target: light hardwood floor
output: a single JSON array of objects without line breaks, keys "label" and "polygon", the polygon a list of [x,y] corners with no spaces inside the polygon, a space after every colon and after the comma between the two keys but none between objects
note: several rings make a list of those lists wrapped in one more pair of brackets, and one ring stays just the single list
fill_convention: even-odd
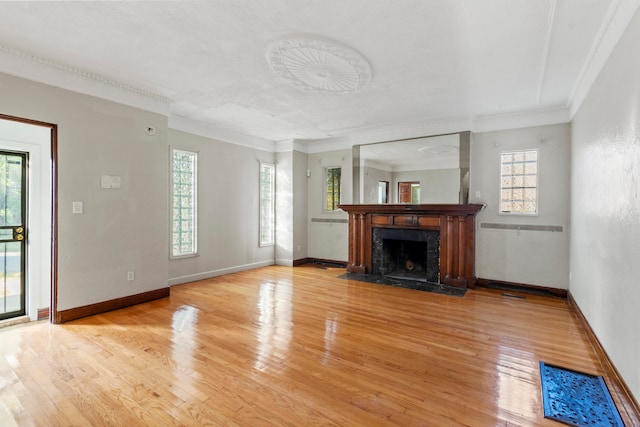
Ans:
[{"label": "light hardwood floor", "polygon": [[269,267],[173,287],[168,298],[59,325],[40,322],[0,330],[0,426],[56,426],[287,425],[516,426],[561,426],[542,417],[539,360],[592,374],[604,374],[585,333],[565,300],[527,295],[525,299],[503,296],[501,291],[483,289],[471,290],[462,298],[339,279],[345,269],[308,267]]}]

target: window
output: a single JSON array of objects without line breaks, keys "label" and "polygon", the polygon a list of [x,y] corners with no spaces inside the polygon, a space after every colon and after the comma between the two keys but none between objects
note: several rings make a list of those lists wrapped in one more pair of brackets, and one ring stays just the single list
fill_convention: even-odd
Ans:
[{"label": "window", "polygon": [[196,184],[197,170],[197,153],[183,150],[171,149],[171,197],[172,207],[171,214],[172,232],[171,257],[191,256],[197,254],[196,237],[197,219],[196,212],[197,188]]},{"label": "window", "polygon": [[326,198],[326,202],[325,209],[328,211],[335,211],[339,210],[340,199],[341,183],[341,167],[330,167],[325,169],[326,173],[325,172],[326,183],[325,188]]},{"label": "window", "polygon": [[389,203],[389,182],[387,181],[379,181],[378,184],[378,203],[383,204]]},{"label": "window", "polygon": [[505,214],[516,214],[533,215],[537,214],[537,186],[538,154],[538,150],[528,150],[526,151],[513,151],[501,153],[500,213]]},{"label": "window", "polygon": [[259,231],[260,237],[259,246],[270,246],[275,244],[275,168],[273,164],[260,163],[259,202],[260,227]]}]

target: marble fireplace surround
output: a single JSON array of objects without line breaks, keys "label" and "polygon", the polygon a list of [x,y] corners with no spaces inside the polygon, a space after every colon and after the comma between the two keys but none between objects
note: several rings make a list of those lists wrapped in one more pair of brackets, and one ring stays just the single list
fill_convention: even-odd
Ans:
[{"label": "marble fireplace surround", "polygon": [[484,207],[479,204],[423,204],[419,205],[405,204],[356,204],[339,206],[349,214],[349,258],[346,271],[363,274],[373,273],[373,230],[377,228],[390,229],[435,230],[440,232],[439,264],[440,272],[440,282],[445,285],[463,288],[475,288],[475,215]]}]

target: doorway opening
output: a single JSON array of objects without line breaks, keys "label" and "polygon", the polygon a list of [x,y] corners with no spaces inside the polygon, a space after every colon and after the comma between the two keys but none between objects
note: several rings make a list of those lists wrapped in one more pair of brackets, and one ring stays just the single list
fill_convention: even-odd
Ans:
[{"label": "doorway opening", "polygon": [[398,203],[405,204],[420,204],[420,182],[416,181],[411,181],[409,182],[398,182]]},{"label": "doorway opening", "polygon": [[0,321],[23,320],[55,319],[56,309],[56,228],[57,220],[55,207],[56,181],[57,125],[0,114]]}]

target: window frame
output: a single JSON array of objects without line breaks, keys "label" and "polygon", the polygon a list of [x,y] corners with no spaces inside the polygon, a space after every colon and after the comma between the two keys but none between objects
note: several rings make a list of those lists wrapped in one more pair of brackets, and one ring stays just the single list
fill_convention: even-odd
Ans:
[{"label": "window frame", "polygon": [[[328,166],[323,168],[323,211],[326,213],[340,213],[344,211],[338,206],[341,202],[342,192],[342,166]],[[330,209],[328,205],[329,190],[328,185],[328,177],[329,171],[334,169],[340,169],[340,178],[338,182],[338,202],[334,209]]]},{"label": "window frame", "polygon": [[[524,149],[501,150],[499,159],[498,196],[498,214],[504,216],[534,217],[539,216],[540,208],[540,152],[538,148],[530,148]],[[506,212],[501,210],[502,200],[502,193],[503,189],[502,182],[503,175],[502,174],[502,164],[503,166],[502,158],[504,154],[526,153],[529,152],[536,152],[536,187],[535,212],[530,213],[528,212]],[[522,189],[527,188],[523,186]]]},{"label": "window frame", "polygon": [[[273,163],[259,161],[258,188],[259,186],[259,214],[259,247],[266,247],[275,246],[276,242],[275,218],[276,202],[276,187],[275,183],[276,173],[276,165]],[[265,167],[270,168],[270,178],[271,176],[269,192],[271,193],[269,210],[271,214],[271,238],[267,241],[263,240],[263,227],[264,229],[263,220],[263,196],[262,173]]]},{"label": "window frame", "polygon": [[[169,158],[170,168],[169,180],[170,196],[169,200],[170,206],[170,213],[169,242],[170,240],[169,257],[171,260],[188,258],[199,256],[198,249],[198,156],[198,151],[174,147],[170,147],[170,154]],[[175,165],[174,158],[176,153],[185,153],[193,156],[192,187],[192,201],[191,205],[192,211],[191,219],[192,223],[192,250],[189,252],[184,252],[174,253],[174,232],[173,227],[174,223],[175,191],[174,173],[175,169]]]}]

